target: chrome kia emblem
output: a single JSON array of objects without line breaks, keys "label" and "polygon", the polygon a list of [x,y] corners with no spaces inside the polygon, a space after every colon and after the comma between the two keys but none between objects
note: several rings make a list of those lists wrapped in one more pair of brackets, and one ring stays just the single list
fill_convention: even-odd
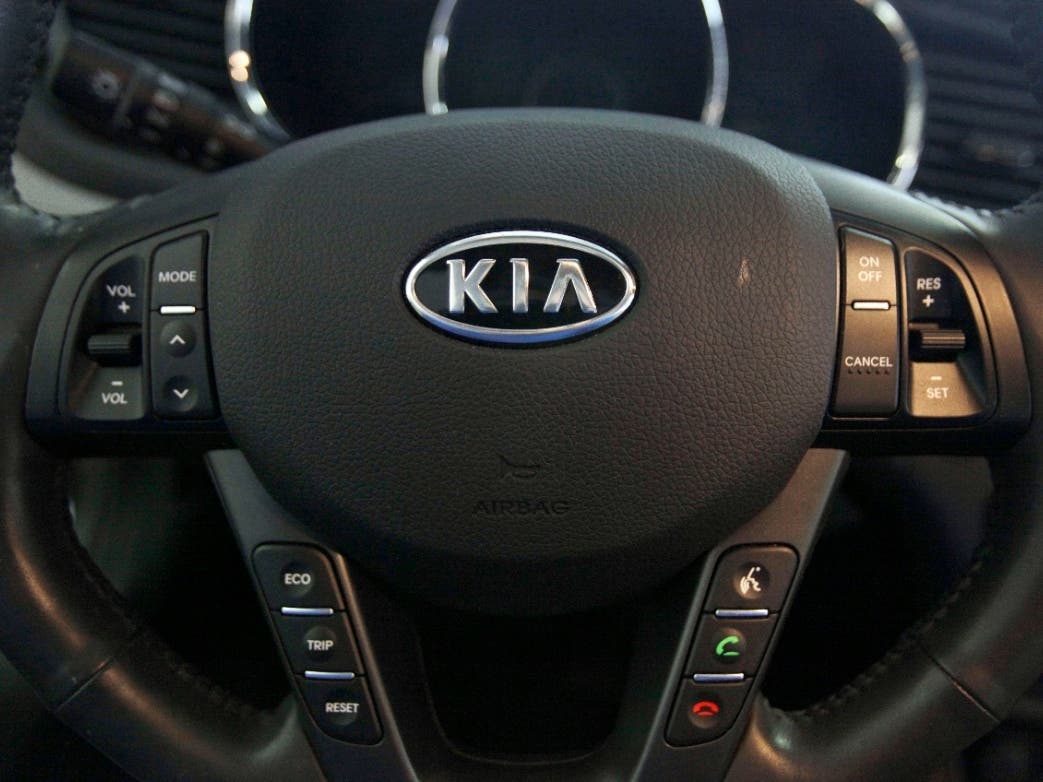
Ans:
[{"label": "chrome kia emblem", "polygon": [[535,231],[506,231],[477,235],[450,243],[417,261],[406,276],[405,298],[420,317],[432,325],[454,336],[486,342],[513,344],[535,344],[570,339],[605,327],[624,314],[633,303],[636,293],[635,275],[618,255],[592,242],[563,234]]}]

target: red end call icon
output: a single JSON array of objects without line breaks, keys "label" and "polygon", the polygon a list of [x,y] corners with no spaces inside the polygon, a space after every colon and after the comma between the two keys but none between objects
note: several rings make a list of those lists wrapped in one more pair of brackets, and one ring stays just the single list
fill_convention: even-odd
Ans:
[{"label": "red end call icon", "polygon": [[694,716],[701,717],[712,717],[718,715],[720,711],[720,705],[715,702],[707,700],[703,700],[696,703],[692,706],[691,711]]}]

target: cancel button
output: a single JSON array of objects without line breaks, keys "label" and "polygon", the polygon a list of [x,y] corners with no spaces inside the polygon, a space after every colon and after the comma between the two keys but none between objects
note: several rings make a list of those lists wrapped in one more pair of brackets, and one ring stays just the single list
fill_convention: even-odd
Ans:
[{"label": "cancel button", "polygon": [[843,417],[876,417],[892,415],[897,408],[899,376],[899,327],[897,310],[877,311],[845,309],[841,340],[842,347],[838,364],[833,407],[833,415]]}]

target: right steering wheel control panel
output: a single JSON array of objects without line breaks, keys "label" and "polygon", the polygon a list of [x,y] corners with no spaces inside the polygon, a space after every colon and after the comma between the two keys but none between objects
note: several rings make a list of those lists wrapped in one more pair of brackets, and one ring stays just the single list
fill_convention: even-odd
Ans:
[{"label": "right steering wheel control panel", "polygon": [[668,743],[675,746],[690,746],[718,738],[731,728],[741,711],[766,653],[797,568],[798,556],[791,547],[779,545],[748,545],[733,548],[723,554],[717,563],[676,697],[666,736]]},{"label": "right steering wheel control panel", "polygon": [[842,223],[839,227],[841,298],[840,335],[829,425],[863,421],[904,428],[968,426],[990,417],[997,405],[997,385],[992,351],[981,302],[965,269],[951,256],[912,238]]}]

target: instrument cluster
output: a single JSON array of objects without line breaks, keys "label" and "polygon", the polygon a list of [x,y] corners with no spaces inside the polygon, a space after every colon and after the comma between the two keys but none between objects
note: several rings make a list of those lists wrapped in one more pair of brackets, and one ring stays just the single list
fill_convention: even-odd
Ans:
[{"label": "instrument cluster", "polygon": [[913,181],[922,148],[926,94],[922,64],[916,44],[897,10],[885,0],[832,0],[816,3],[779,3],[772,0],[611,0],[531,0],[522,4],[495,0],[390,0],[378,4],[351,0],[337,3],[289,4],[273,0],[230,0],[226,20],[226,46],[230,75],[243,108],[259,128],[278,139],[298,138],[375,119],[422,112],[434,115],[463,109],[542,106],[599,108],[681,117],[754,135],[787,150],[863,172],[906,188]]}]

